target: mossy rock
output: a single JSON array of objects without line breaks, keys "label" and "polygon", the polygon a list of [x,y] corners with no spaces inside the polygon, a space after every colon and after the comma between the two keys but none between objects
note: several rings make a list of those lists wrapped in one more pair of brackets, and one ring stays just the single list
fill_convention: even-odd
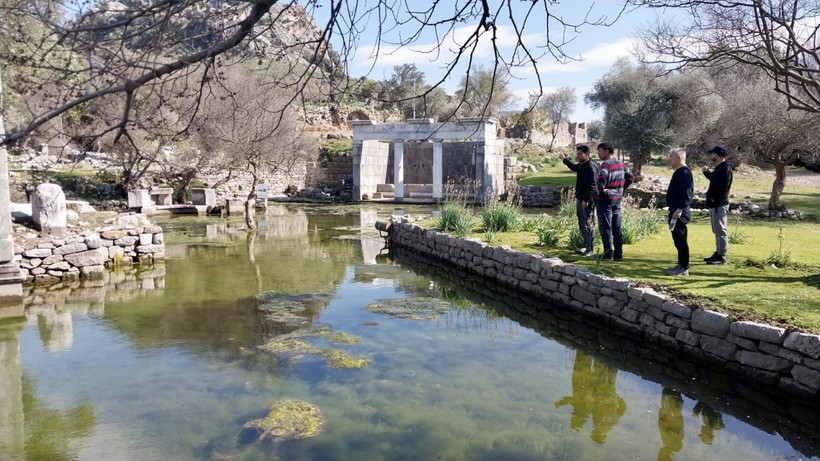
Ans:
[{"label": "mossy rock", "polygon": [[339,344],[357,344],[362,340],[358,337],[347,333],[341,332],[337,332],[335,333],[330,333],[324,336],[328,341]]},{"label": "mossy rock", "polygon": [[301,330],[284,335],[278,336],[261,345],[260,349],[280,355],[291,360],[297,360],[307,355],[319,355],[324,359],[329,367],[336,368],[361,368],[367,366],[371,363],[369,359],[356,359],[344,351],[336,349],[323,349],[315,347],[302,338],[324,338],[331,342],[343,344],[356,344],[360,342],[360,337],[341,332],[333,333],[328,326],[321,325],[313,329]]},{"label": "mossy rock", "polygon": [[251,434],[257,434],[256,441],[271,440],[277,442],[307,438],[315,436],[321,432],[324,422],[320,412],[316,406],[303,401],[286,399],[277,401],[272,404],[270,411],[266,417],[250,421],[245,424],[242,432],[239,437],[240,441],[247,438]]},{"label": "mossy rock", "polygon": [[419,297],[421,298],[387,299],[378,300],[365,307],[369,312],[389,315],[395,318],[401,318],[413,320],[417,320],[432,319],[444,314],[448,313],[453,304],[449,302],[438,298]]}]

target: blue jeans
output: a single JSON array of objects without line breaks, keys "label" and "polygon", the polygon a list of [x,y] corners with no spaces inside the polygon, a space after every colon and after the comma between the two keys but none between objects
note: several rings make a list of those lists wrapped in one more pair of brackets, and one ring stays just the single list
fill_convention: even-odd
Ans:
[{"label": "blue jeans", "polygon": [[616,201],[600,200],[597,203],[598,223],[603,245],[603,257],[607,258],[612,257],[619,259],[623,257],[623,240],[621,228],[621,200]]}]

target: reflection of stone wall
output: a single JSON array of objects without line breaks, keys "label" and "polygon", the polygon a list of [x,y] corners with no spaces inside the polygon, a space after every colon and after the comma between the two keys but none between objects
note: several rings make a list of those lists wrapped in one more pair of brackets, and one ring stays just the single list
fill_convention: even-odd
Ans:
[{"label": "reflection of stone wall", "polygon": [[493,282],[507,285],[530,295],[544,298],[579,315],[590,317],[618,332],[639,338],[648,343],[658,343],[673,356],[679,354],[697,362],[718,362],[735,374],[762,385],[776,387],[782,392],[803,395],[810,401],[820,404],[820,336],[791,331],[775,326],[746,321],[733,321],[728,315],[683,304],[649,288],[632,286],[630,280],[609,278],[566,263],[559,259],[490,246],[482,242],[465,240],[410,224],[394,224],[390,240],[396,244],[475,272]]},{"label": "reflection of stone wall", "polygon": [[26,314],[29,322],[37,324],[44,344],[49,351],[69,350],[73,342],[73,320],[75,316],[103,315],[106,302],[121,302],[148,296],[155,293],[160,293],[165,288],[165,264],[157,263],[152,269],[139,271],[133,267],[111,272],[104,272],[100,278],[88,280],[64,282],[47,287],[29,285],[24,288],[24,303],[27,307]]}]

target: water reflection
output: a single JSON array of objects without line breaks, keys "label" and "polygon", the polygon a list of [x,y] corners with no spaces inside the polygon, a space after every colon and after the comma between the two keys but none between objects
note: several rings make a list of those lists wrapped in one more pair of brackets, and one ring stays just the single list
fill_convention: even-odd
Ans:
[{"label": "water reflection", "polygon": [[[658,351],[638,349],[637,345],[565,310],[547,316],[544,301],[528,299],[460,271],[393,253],[391,265],[373,265],[367,239],[378,239],[363,223],[373,219],[373,213],[347,208],[329,212],[285,207],[263,216],[270,223],[251,238],[232,223],[219,220],[171,220],[166,227],[170,250],[162,272],[115,276],[100,286],[79,286],[32,291],[13,321],[0,322],[0,453],[14,453],[13,459],[43,459],[30,454],[36,445],[54,459],[139,460],[143,459],[206,460],[436,459],[471,460],[719,459],[738,456],[748,461],[819,454],[814,426],[818,421],[815,409],[762,394]],[[245,423],[265,416],[273,400],[298,399],[316,406],[325,418],[323,432],[309,439],[239,446],[236,439]],[[361,338],[359,344],[329,344],[327,337],[302,335],[311,348],[335,347],[371,361],[364,369],[336,369],[317,356],[288,361],[258,347],[293,331],[309,332],[324,329]],[[409,320],[366,310],[374,301],[433,298],[443,303],[442,315]]]},{"label": "water reflection", "polygon": [[572,405],[573,409],[570,426],[575,430],[580,430],[591,415],[593,424],[590,437],[595,443],[601,444],[605,442],[608,433],[616,425],[627,409],[626,401],[618,395],[616,389],[617,370],[583,352],[578,351],[575,356],[572,375],[572,382],[573,394],[563,398],[555,403],[556,408],[566,405]]}]

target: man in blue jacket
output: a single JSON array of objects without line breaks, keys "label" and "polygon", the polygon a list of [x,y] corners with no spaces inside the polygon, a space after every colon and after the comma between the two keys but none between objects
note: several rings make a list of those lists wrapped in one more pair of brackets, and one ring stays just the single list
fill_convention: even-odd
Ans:
[{"label": "man in blue jacket", "polygon": [[733,179],[732,166],[726,161],[727,153],[725,147],[718,145],[707,151],[711,156],[711,160],[716,164],[715,168],[711,169],[704,165],[701,170],[710,181],[706,194],[706,205],[709,210],[711,225],[716,241],[716,250],[712,256],[704,259],[707,264],[718,265],[726,263],[726,253],[729,245],[728,228],[729,195]]},{"label": "man in blue jacket", "polygon": [[591,160],[589,147],[585,145],[579,145],[576,149],[576,157],[579,163],[573,163],[562,154],[559,155],[565,165],[576,173],[575,197],[576,201],[576,212],[578,224],[582,238],[582,246],[575,251],[584,256],[594,256],[594,218],[596,187],[599,167],[595,161]]},{"label": "man in blue jacket", "polygon": [[689,267],[689,248],[687,239],[688,235],[687,224],[691,218],[691,205],[694,193],[694,184],[691,170],[686,164],[686,150],[677,147],[669,152],[669,164],[674,170],[667,192],[668,219],[673,241],[677,250],[678,264],[668,270],[667,274],[675,276],[687,276]]}]

